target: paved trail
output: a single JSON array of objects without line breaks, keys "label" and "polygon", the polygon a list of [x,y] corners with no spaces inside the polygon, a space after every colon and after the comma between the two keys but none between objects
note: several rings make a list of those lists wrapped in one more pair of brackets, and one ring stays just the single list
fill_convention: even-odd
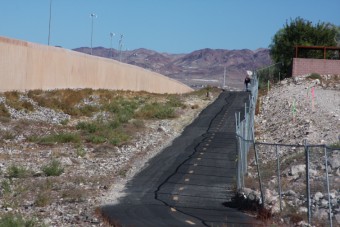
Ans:
[{"label": "paved trail", "polygon": [[126,188],[126,196],[120,199],[119,204],[102,207],[103,211],[108,218],[124,226],[232,226],[260,226],[259,222],[253,218],[234,209],[225,207],[222,203],[230,200],[233,195],[233,190],[236,186],[236,151],[237,147],[235,136],[235,112],[244,112],[244,103],[248,98],[249,93],[243,92],[223,92],[216,101],[205,109],[194,122],[185,129],[181,136],[174,140],[172,145],[168,147],[148,162],[146,167],[129,182]]}]

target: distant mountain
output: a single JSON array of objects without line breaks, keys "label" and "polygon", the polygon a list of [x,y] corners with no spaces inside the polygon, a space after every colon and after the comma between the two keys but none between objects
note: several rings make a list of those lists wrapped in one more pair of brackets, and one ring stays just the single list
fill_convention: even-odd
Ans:
[{"label": "distant mountain", "polygon": [[[161,53],[143,48],[129,51],[119,51],[115,49],[110,50],[109,48],[97,47],[92,49],[93,55],[110,58],[157,72],[180,81],[191,86],[194,86],[204,82],[201,80],[205,80],[212,85],[216,85],[220,86],[223,82],[224,68],[226,69],[226,85],[233,87],[238,87],[242,86],[246,71],[264,67],[272,63],[269,53],[269,49],[258,49],[254,51],[246,49],[238,50],[210,49],[201,49],[188,54],[177,54]],[[86,47],[73,49],[79,52],[90,53],[90,48]]]}]

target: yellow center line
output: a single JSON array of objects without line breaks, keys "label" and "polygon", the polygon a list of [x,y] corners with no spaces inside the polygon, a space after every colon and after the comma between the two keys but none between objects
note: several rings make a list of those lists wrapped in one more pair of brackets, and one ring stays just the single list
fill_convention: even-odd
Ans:
[{"label": "yellow center line", "polygon": [[189,220],[186,220],[185,222],[191,225],[196,225],[196,223]]}]

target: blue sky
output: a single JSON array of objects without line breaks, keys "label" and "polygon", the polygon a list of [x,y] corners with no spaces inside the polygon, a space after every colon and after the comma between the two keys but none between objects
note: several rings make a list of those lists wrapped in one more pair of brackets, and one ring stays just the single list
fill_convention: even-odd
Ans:
[{"label": "blue sky", "polygon": [[[167,53],[188,53],[202,48],[225,49],[248,49],[267,48],[271,42],[273,36],[286,22],[299,17],[315,22],[329,22],[340,27],[340,0],[335,0],[52,0],[52,11],[50,44],[70,49],[91,45],[91,12],[99,16],[94,20],[93,35],[93,47],[100,46],[110,48],[110,32],[117,34],[113,39],[113,48],[117,49],[120,34],[124,35],[124,50],[131,50],[139,48],[145,48]],[[0,0],[1,5],[0,22],[0,36],[8,37],[47,45],[48,39],[49,17],[49,10],[50,0]]]}]

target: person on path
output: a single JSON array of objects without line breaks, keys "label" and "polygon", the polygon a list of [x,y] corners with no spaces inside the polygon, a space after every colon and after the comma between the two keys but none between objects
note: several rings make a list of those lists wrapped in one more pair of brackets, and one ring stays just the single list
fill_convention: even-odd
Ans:
[{"label": "person on path", "polygon": [[246,87],[246,91],[248,91],[248,84],[251,83],[251,80],[249,76],[247,75],[244,81]]}]

